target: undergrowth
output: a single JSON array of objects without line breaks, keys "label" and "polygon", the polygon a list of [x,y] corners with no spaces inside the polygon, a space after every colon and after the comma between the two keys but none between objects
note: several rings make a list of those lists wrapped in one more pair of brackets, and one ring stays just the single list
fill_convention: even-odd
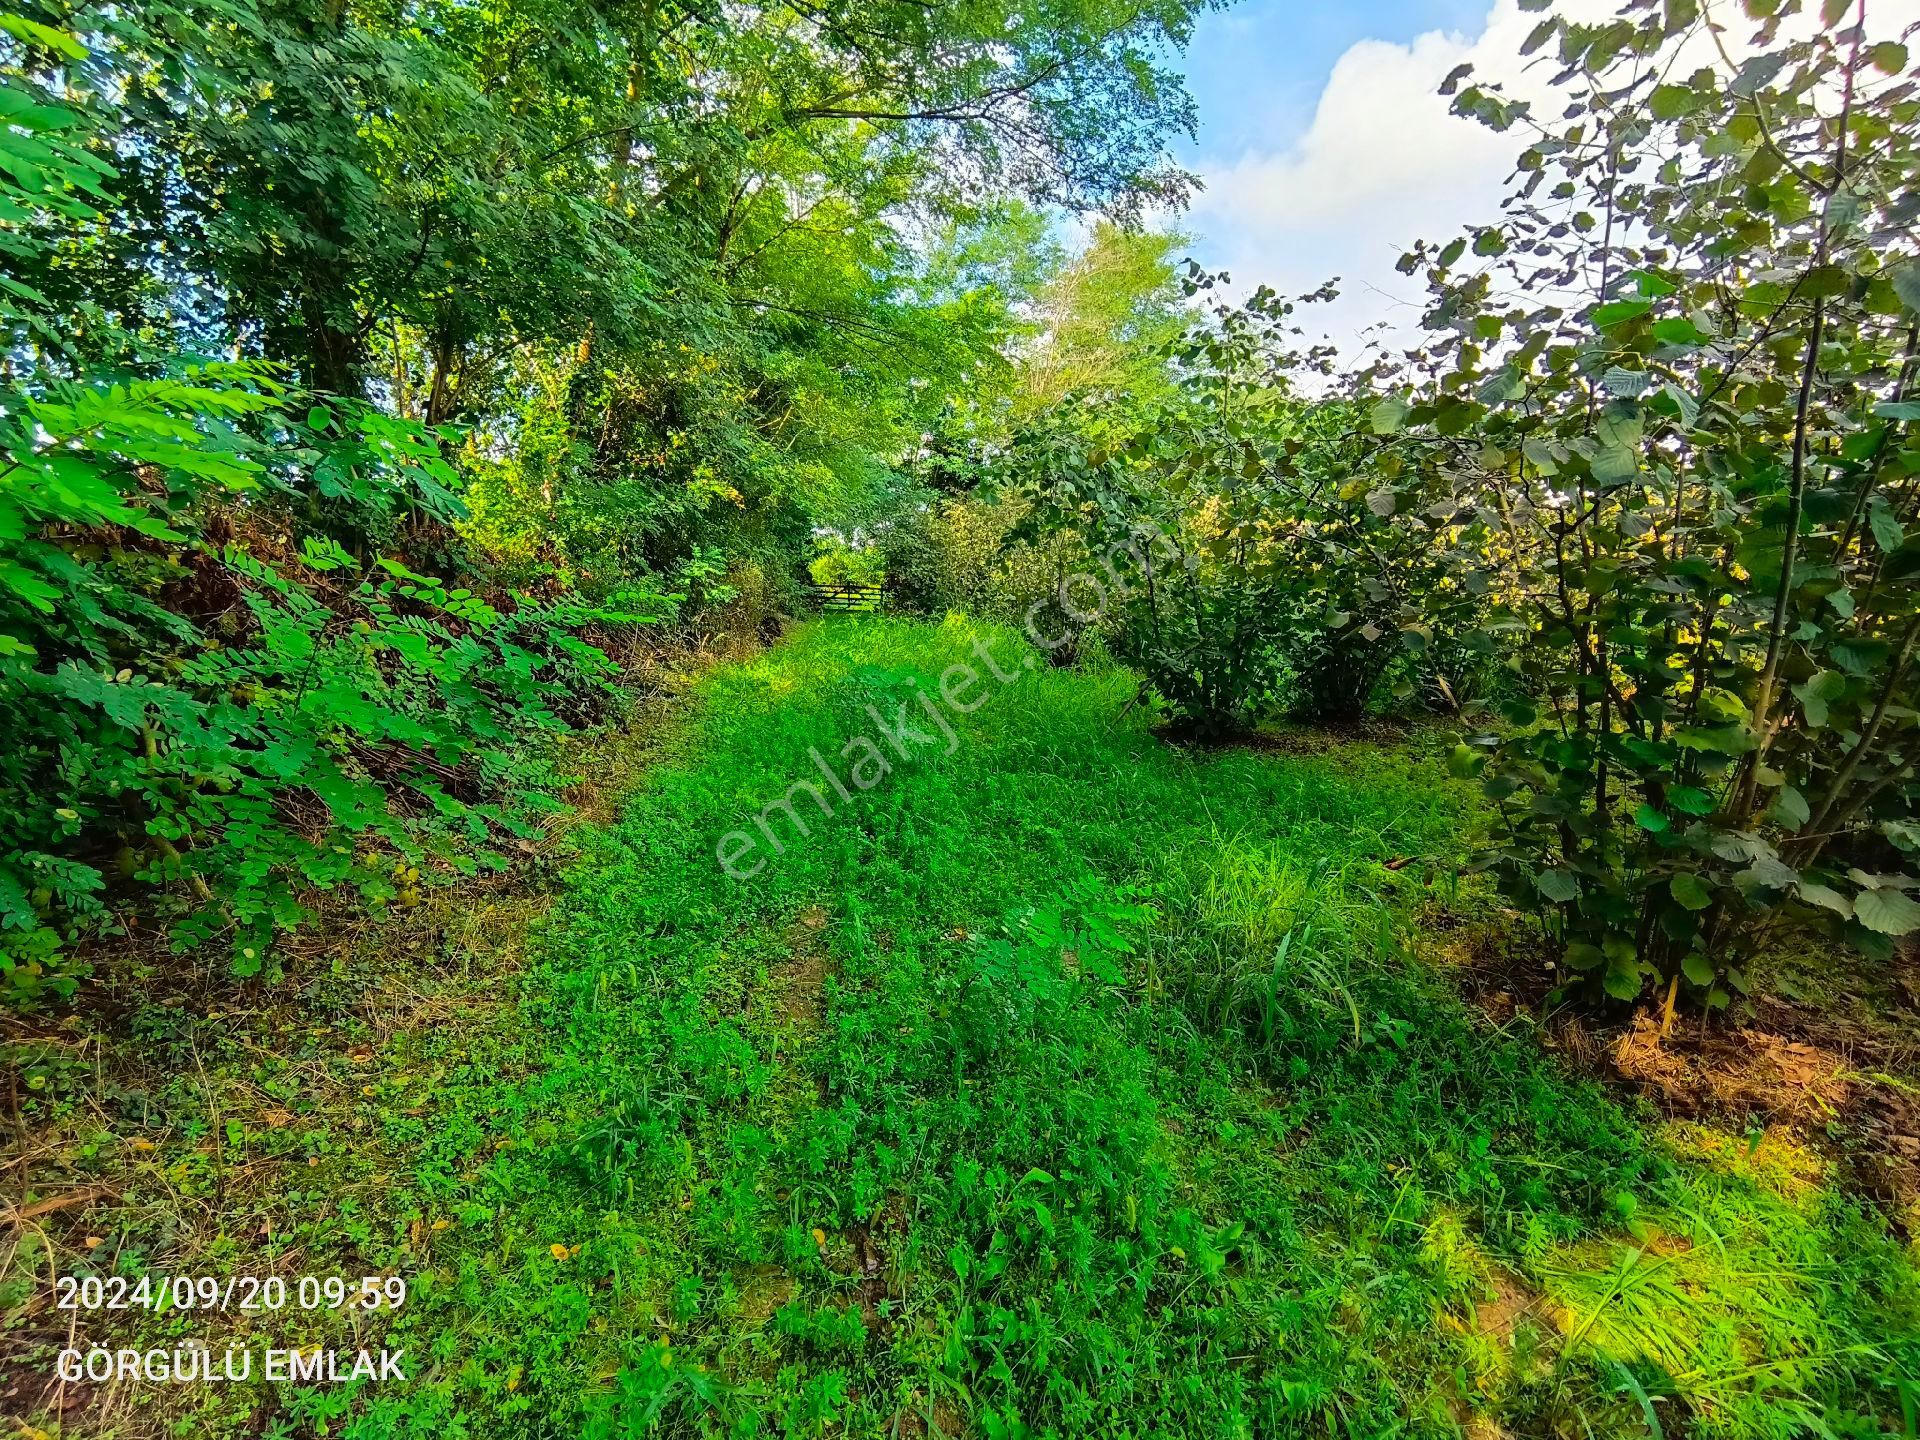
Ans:
[{"label": "undergrowth", "polygon": [[[92,1238],[56,1223],[23,1239],[8,1282],[22,1301],[51,1260],[62,1269],[399,1272],[412,1290],[382,1343],[407,1347],[408,1384],[291,1391],[231,1386],[85,1396],[84,1424],[121,1433],[407,1436],[822,1435],[1872,1435],[1914,1432],[1920,1301],[1912,1259],[1861,1204],[1749,1139],[1663,1126],[1566,1073],[1524,1028],[1494,1029],[1424,968],[1411,902],[1453,878],[1475,820],[1471,794],[1409,746],[1346,745],[1314,757],[1174,751],[1151,736],[1128,675],[1031,668],[1011,631],[862,619],[824,624],[702,683],[698,711],[611,825],[589,837],[526,961],[477,962],[478,936],[384,985],[409,991],[408,1020],[356,1059],[349,987],[327,988],[263,1044],[176,1011],[134,1026],[183,1079],[164,1094],[102,1091],[80,1070],[42,1082],[32,1119],[65,1137],[64,1166],[121,1192]],[[815,768],[954,663],[978,664],[977,641],[1013,676],[958,725],[952,754],[932,744],[787,842],[751,880],[724,874],[714,847]],[[276,1344],[347,1336],[311,1316],[274,1319]],[[150,1343],[206,1325],[171,1316],[145,1322]]]}]

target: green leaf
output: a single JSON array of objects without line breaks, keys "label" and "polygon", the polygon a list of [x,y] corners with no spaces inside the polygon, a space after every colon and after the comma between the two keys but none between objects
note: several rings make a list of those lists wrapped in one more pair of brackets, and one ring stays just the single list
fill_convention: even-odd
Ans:
[{"label": "green leaf", "polygon": [[1593,323],[1600,328],[1608,328],[1635,320],[1648,313],[1653,306],[1649,299],[1624,299],[1603,304],[1595,309],[1592,316]]},{"label": "green leaf", "polygon": [[1697,423],[1700,411],[1699,403],[1692,395],[1673,382],[1668,382],[1662,385],[1659,393],[1671,400],[1684,426],[1691,428]]},{"label": "green leaf", "polygon": [[1510,367],[1503,367],[1489,375],[1476,392],[1478,398],[1482,403],[1490,406],[1521,398],[1526,392],[1525,380]]},{"label": "green leaf", "polygon": [[89,53],[86,47],[67,32],[55,29],[13,13],[0,13],[0,29],[27,43],[38,45],[72,61],[84,61]]},{"label": "green leaf", "polygon": [[1616,485],[1633,479],[1639,472],[1639,451],[1635,448],[1615,445],[1603,448],[1594,455],[1590,465],[1590,471],[1596,482],[1608,485]]},{"label": "green leaf", "polygon": [[1790,785],[1783,787],[1772,808],[1774,818],[1788,828],[1796,831],[1809,821],[1811,814],[1809,804],[1799,790]]},{"label": "green leaf", "polygon": [[1891,554],[1901,549],[1905,542],[1904,528],[1884,499],[1876,496],[1869,509],[1869,525],[1876,542],[1884,553]]},{"label": "green leaf", "polygon": [[1681,345],[1699,345],[1709,338],[1687,317],[1667,317],[1656,322],[1653,327],[1653,334],[1662,344]]},{"label": "green leaf", "polygon": [[1862,891],[1853,901],[1854,917],[1865,929],[1891,936],[1906,935],[1920,928],[1920,905],[1900,890],[1892,887],[1881,887]]},{"label": "green leaf", "polygon": [[1672,84],[1657,85],[1649,97],[1648,104],[1655,117],[1662,120],[1674,120],[1688,113],[1697,103],[1697,98],[1692,90],[1685,86]]},{"label": "green leaf", "polygon": [[1605,975],[1604,986],[1607,994],[1616,1000],[1631,1001],[1638,996],[1642,988],[1642,969],[1636,960],[1615,957],[1609,965]]},{"label": "green leaf", "polygon": [[1800,294],[1809,298],[1831,298],[1846,294],[1851,287],[1852,278],[1848,271],[1837,265],[1820,265],[1810,269],[1802,280],[1799,289]]},{"label": "green leaf", "polygon": [[1748,754],[1758,743],[1746,727],[1737,725],[1720,726],[1682,726],[1674,731],[1672,737],[1674,743],[1685,749],[1730,755]]},{"label": "green leaf", "polygon": [[1644,437],[1644,417],[1640,406],[1627,400],[1615,400],[1605,405],[1595,429],[1595,437],[1602,446],[1636,449]]},{"label": "green leaf", "polygon": [[1750,897],[1754,890],[1784,890],[1796,888],[1799,882],[1798,872],[1776,856],[1759,856],[1735,880]]},{"label": "green leaf", "polygon": [[1717,803],[1713,795],[1703,789],[1687,786],[1673,786],[1666,793],[1667,803],[1677,810],[1692,816],[1704,816],[1713,813]]},{"label": "green leaf", "polygon": [[1559,904],[1574,900],[1579,893],[1578,881],[1573,873],[1563,869],[1555,869],[1542,872],[1535,876],[1534,883],[1539,892],[1549,900]]},{"label": "green leaf", "polygon": [[1818,729],[1826,727],[1830,716],[1830,703],[1844,694],[1846,682],[1845,676],[1835,671],[1818,671],[1806,681],[1791,687],[1792,694],[1801,702],[1803,717],[1808,727]]},{"label": "green leaf", "polygon": [[1885,41],[1874,44],[1867,52],[1871,62],[1876,68],[1889,75],[1898,75],[1906,69],[1909,56],[1907,47],[1898,41]]},{"label": "green leaf", "polygon": [[1587,943],[1575,942],[1567,945],[1564,955],[1565,963],[1572,969],[1579,971],[1587,971],[1597,968],[1606,958],[1603,951],[1598,947]]},{"label": "green leaf", "polygon": [[1656,834],[1666,831],[1670,825],[1670,818],[1649,803],[1642,802],[1635,813],[1635,821],[1643,830]]},{"label": "green leaf", "polygon": [[316,537],[310,536],[303,539],[301,560],[305,565],[317,571],[326,572],[348,567],[353,564],[352,556],[337,542],[328,537]]},{"label": "green leaf", "polygon": [[1484,407],[1449,394],[1436,403],[1434,426],[1443,435],[1456,435],[1464,433],[1482,418],[1485,412]]},{"label": "green leaf", "polygon": [[1745,864],[1764,856],[1772,856],[1776,854],[1772,846],[1756,835],[1746,832],[1721,832],[1711,836],[1710,849],[1718,857],[1732,863]]},{"label": "green leaf", "polygon": [[1798,888],[1799,898],[1805,902],[1831,911],[1843,917],[1852,917],[1854,910],[1852,902],[1839,892],[1827,886],[1815,883],[1802,882]]},{"label": "green leaf", "polygon": [[1407,421],[1407,402],[1397,396],[1388,396],[1366,414],[1376,436],[1390,436],[1398,434]]},{"label": "green leaf", "polygon": [[[1893,268],[1889,273],[1891,284],[1897,296],[1908,310],[1920,313],[1920,261],[1908,261]],[[1876,406],[1876,412],[1884,407]]]},{"label": "green leaf", "polygon": [[1715,978],[1715,971],[1710,961],[1703,955],[1696,951],[1688,954],[1682,962],[1682,971],[1689,982],[1703,988],[1711,985]]},{"label": "green leaf", "polygon": [[1686,909],[1694,911],[1704,910],[1712,904],[1712,894],[1697,875],[1691,872],[1680,872],[1670,878],[1669,890],[1673,898]]},{"label": "green leaf", "polygon": [[50,585],[40,576],[10,560],[0,558],[0,587],[10,590],[35,610],[50,613],[54,608],[53,602],[63,598],[63,591],[57,587]]}]

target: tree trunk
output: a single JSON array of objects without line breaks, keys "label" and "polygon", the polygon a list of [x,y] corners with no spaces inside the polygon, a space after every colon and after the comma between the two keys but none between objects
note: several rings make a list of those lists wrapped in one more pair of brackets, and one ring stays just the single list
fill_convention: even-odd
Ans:
[{"label": "tree trunk", "polygon": [[453,394],[453,374],[459,360],[459,347],[453,335],[450,322],[443,322],[435,338],[433,362],[434,366],[425,415],[426,424],[431,427],[448,422],[457,414],[458,403]]},{"label": "tree trunk", "polygon": [[333,323],[321,284],[308,284],[301,302],[305,330],[304,343],[303,378],[312,389],[332,394],[356,396],[362,394],[359,371],[361,347],[356,336]]}]

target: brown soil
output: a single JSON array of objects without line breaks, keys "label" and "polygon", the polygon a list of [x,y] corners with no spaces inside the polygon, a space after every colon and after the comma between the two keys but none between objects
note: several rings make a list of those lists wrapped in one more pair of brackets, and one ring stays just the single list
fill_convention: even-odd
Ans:
[{"label": "brown soil", "polygon": [[1489,1277],[1493,1297],[1478,1304],[1474,1311],[1475,1327],[1482,1334],[1510,1342],[1517,1323],[1525,1316],[1536,1311],[1541,1299],[1516,1276],[1503,1268],[1495,1267]]},{"label": "brown soil", "polygon": [[802,911],[786,933],[791,954],[768,975],[773,1006],[796,1030],[807,1034],[818,1028],[825,1015],[825,981],[833,969],[832,958],[823,940],[829,917],[821,907],[814,906]]},{"label": "brown soil", "polygon": [[[1707,1120],[1735,1129],[1782,1127],[1833,1160],[1850,1186],[1884,1207],[1898,1226],[1920,1233],[1920,955],[1909,949],[1877,976],[1871,1005],[1847,991],[1850,1004],[1819,1007],[1771,993],[1756,995],[1741,1015],[1678,1013],[1664,1035],[1659,1005],[1644,1002],[1628,1013],[1583,1002],[1550,1002],[1566,978],[1537,940],[1516,924],[1469,923],[1436,908],[1421,921],[1421,933],[1437,941],[1433,952],[1466,993],[1497,1025],[1525,1019],[1543,1028],[1543,1041],[1595,1076],[1638,1092],[1670,1117]],[[1841,978],[1861,962],[1836,955],[1830,963]]]},{"label": "brown soil", "polygon": [[1153,735],[1170,746],[1202,752],[1242,749],[1262,753],[1286,755],[1322,755],[1356,742],[1369,741],[1390,746],[1406,742],[1409,726],[1405,721],[1370,717],[1349,725],[1283,726],[1223,732],[1195,732],[1176,722],[1154,728]]},{"label": "brown soil", "polygon": [[878,1306],[891,1292],[900,1277],[895,1275],[892,1258],[907,1232],[910,1221],[905,1197],[895,1192],[889,1195],[868,1221],[855,1224],[846,1233],[850,1251],[851,1271],[857,1278],[855,1297],[861,1309],[863,1322],[870,1334],[885,1334],[892,1322],[880,1313]]}]

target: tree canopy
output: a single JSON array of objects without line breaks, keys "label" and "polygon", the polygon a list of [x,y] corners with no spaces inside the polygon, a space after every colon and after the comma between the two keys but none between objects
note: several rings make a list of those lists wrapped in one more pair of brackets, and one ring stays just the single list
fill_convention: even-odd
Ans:
[{"label": "tree canopy", "polygon": [[1198,8],[1191,2],[922,3],[369,5],[339,0],[159,0],[133,7],[54,2],[9,11],[1,44],[0,230],[7,379],[0,696],[20,741],[6,765],[0,892],[21,993],[48,983],[55,951],[114,919],[125,893],[160,886],[183,946],[223,933],[249,968],[306,909],[302,895],[350,881],[379,903],[394,893],[375,835],[413,864],[511,831],[539,787],[516,738],[558,725],[608,683],[595,642],[614,630],[751,596],[776,606],[804,573],[813,529],[894,495],[941,415],[1011,387],[1014,345],[1056,260],[1047,216],[1177,204],[1192,182],[1166,155],[1193,111],[1171,62]]}]

